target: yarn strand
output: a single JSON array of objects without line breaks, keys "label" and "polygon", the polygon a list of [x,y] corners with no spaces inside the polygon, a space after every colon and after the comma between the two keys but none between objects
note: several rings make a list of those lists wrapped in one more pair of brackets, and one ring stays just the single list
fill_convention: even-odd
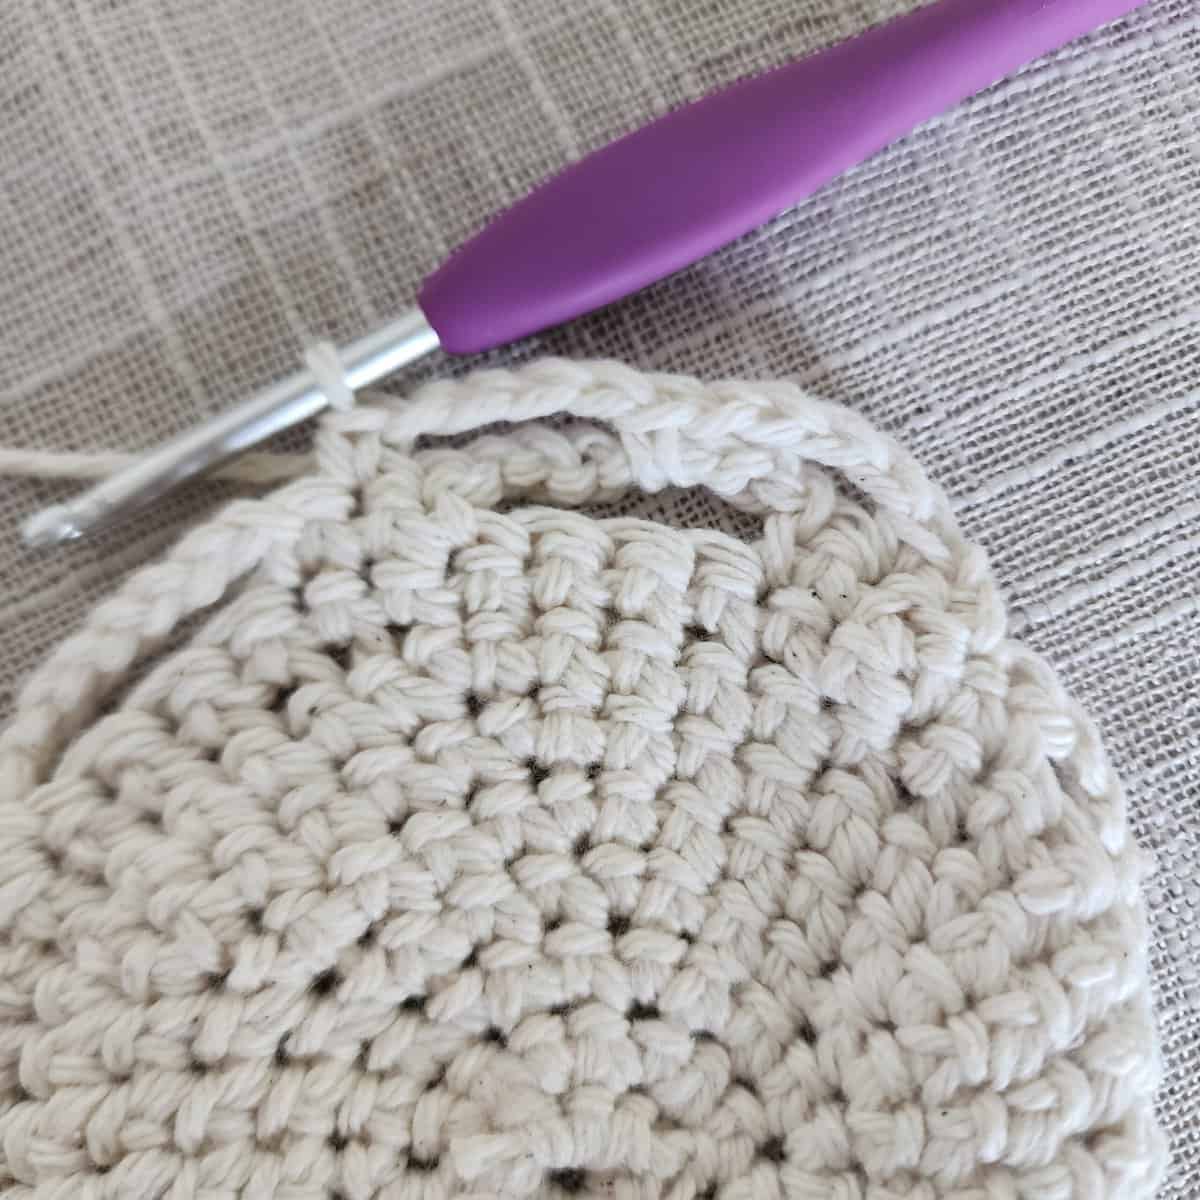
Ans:
[{"label": "yarn strand", "polygon": [[[86,481],[106,478],[135,463],[138,455],[103,451],[86,453],[0,447],[0,476],[25,479]],[[254,453],[245,455],[216,470],[209,477],[217,480],[257,485],[280,483],[301,476],[312,467],[313,459],[308,455]]]}]

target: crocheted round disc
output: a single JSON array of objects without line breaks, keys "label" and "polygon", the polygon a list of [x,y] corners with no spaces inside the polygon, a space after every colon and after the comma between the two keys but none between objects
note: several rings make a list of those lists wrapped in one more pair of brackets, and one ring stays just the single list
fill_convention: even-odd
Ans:
[{"label": "crocheted round disc", "polygon": [[[603,364],[553,363],[430,386],[399,409],[363,407],[330,419],[313,476],[232,508],[133,579],[30,682],[0,749],[0,1182],[4,1197],[435,1199],[443,1197],[601,1197],[619,1200],[1063,1200],[1151,1196],[1165,1160],[1151,1105],[1158,1072],[1139,893],[1142,865],[1095,731],[1038,658],[1012,641],[985,555],[960,534],[944,498],[903,451],[856,416],[786,385],[706,384]],[[760,526],[751,538],[630,515],[630,492],[705,487]],[[414,440],[562,411],[577,418],[455,444]],[[183,620],[224,600],[185,641],[166,642]]]}]

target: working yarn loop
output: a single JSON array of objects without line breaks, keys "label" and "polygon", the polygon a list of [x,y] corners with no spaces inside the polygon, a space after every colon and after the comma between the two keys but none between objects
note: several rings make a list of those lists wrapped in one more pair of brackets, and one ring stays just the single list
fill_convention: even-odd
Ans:
[{"label": "working yarn loop", "polygon": [[[1165,1159],[1151,1104],[1158,1073],[1139,886],[1144,868],[1095,730],[1040,659],[1011,640],[989,566],[910,455],[854,414],[785,384],[706,383],[605,364],[546,363],[429,385],[401,407],[354,406],[326,418],[313,472],[188,534],[163,562],[138,572],[30,680],[0,747],[0,1181],[5,1195],[379,1197],[559,1197],[1033,1200],[1152,1196]],[[705,487],[761,523],[757,540],[598,511],[666,487]],[[185,620],[214,609],[188,644],[160,653]],[[502,421],[515,429],[456,439]]]},{"label": "working yarn loop", "polygon": [[345,369],[336,346],[329,341],[320,341],[309,346],[304,355],[305,364],[318,382],[332,408],[337,411],[346,412],[354,406],[355,394],[346,376]]}]

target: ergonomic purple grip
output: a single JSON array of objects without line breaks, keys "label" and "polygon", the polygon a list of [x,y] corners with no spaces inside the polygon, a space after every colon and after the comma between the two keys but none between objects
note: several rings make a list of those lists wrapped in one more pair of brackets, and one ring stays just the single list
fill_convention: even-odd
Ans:
[{"label": "ergonomic purple grip", "polygon": [[469,354],[511,341],[612,302],[701,258],[786,209],[922,123],[1054,49],[1140,6],[1146,0],[941,0],[817,54],[750,79],[674,111],[572,165],[501,215],[461,248],[427,280],[418,299],[447,352]]}]

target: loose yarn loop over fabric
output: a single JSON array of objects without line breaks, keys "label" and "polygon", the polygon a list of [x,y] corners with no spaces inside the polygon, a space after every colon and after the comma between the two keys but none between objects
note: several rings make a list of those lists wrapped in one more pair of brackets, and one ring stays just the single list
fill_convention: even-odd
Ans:
[{"label": "loose yarn loop over fabric", "polygon": [[[128,582],[31,680],[0,746],[0,1185],[5,1196],[401,1198],[563,1196],[745,1200],[1056,1200],[1151,1197],[1165,1161],[1151,1106],[1159,1065],[1150,1009],[1137,853],[1096,732],[1040,660],[1005,636],[1005,615],[983,553],[964,540],[942,496],[905,452],[853,414],[782,384],[707,384],[604,364],[548,363],[428,386],[398,412],[362,407],[331,415],[319,439],[317,472],[260,501],[238,503]],[[668,485],[705,487],[763,519],[759,541],[571,510]],[[112,709],[115,693],[185,619],[226,599],[200,633],[161,661]],[[455,447],[414,442],[564,412],[611,427],[526,425]]]}]

